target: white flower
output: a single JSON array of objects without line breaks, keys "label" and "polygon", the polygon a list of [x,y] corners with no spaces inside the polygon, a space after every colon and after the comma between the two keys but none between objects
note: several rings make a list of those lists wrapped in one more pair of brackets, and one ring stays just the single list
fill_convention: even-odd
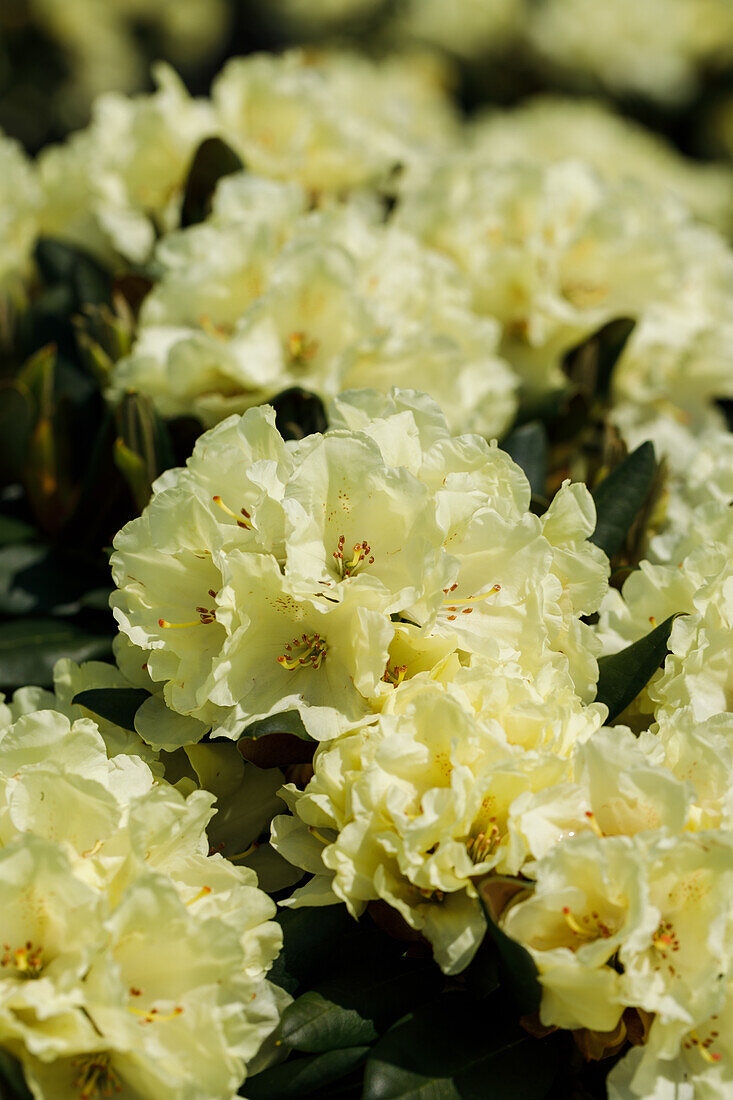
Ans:
[{"label": "white flower", "polygon": [[281,943],[280,927],[271,922],[275,906],[258,887],[254,872],[211,854],[205,828],[212,814],[212,796],[196,789],[187,798],[155,775],[139,757],[121,754],[110,760],[95,724],[87,719],[70,720],[54,710],[25,713],[0,733],[0,872],[4,902],[0,925],[0,1042],[20,1057],[35,1096],[68,1096],[72,1085],[91,1097],[120,1083],[130,1097],[229,1099],[265,1038],[275,1028],[286,997],[265,979]]},{"label": "white flower", "polygon": [[[434,663],[458,651],[511,660],[534,671],[538,657],[565,669],[586,701],[592,699],[597,673],[595,636],[579,617],[595,611],[605,590],[608,565],[604,555],[586,540],[594,527],[593,502],[584,487],[565,485],[542,521],[528,512],[529,485],[508,456],[475,435],[452,438],[439,411],[423,397],[409,393],[382,398],[371,390],[340,399],[331,431],[285,445],[276,431],[272,409],[254,409],[201,436],[187,469],[170,471],[159,480],[148,508],[118,534],[111,566],[119,590],[111,601],[122,631],[140,651],[151,679],[161,683],[167,707],[200,723],[196,741],[208,725],[233,738],[257,718],[297,708],[312,736],[324,740],[383,706],[385,687],[419,671],[430,654]],[[182,727],[165,743],[141,717],[137,729],[156,747],[172,748]],[[392,642],[423,663],[404,669]]]},{"label": "white flower", "polygon": [[225,179],[216,195],[212,217],[205,223],[163,238],[156,254],[165,272],[142,306],[140,332],[132,352],[115,366],[109,395],[115,398],[132,388],[150,395],[164,416],[196,415],[209,426],[232,412],[239,412],[291,386],[301,386],[326,398],[365,384],[375,388],[421,386],[442,405],[454,430],[474,429],[488,435],[503,434],[516,412],[517,377],[497,354],[500,332],[497,323],[472,311],[470,285],[454,263],[420,244],[413,236],[384,222],[370,204],[357,202],[304,215],[305,194],[292,184],[275,184],[247,174]]},{"label": "white flower", "polygon": [[643,5],[631,0],[617,0],[590,8],[581,0],[540,0],[528,22],[528,36],[534,49],[578,82],[595,87],[599,81],[615,94],[635,94],[668,104],[682,103],[691,98],[697,88],[699,75],[705,68],[725,64],[730,55],[733,38],[733,14],[727,0],[647,0]]},{"label": "white flower", "polygon": [[424,148],[438,144],[453,128],[452,112],[439,88],[414,64],[396,59],[376,64],[354,54],[334,52],[319,55],[293,50],[280,57],[261,53],[229,61],[214,83],[211,95],[224,135],[241,154],[247,166],[260,175],[297,182],[312,191],[330,193],[385,181],[396,166],[420,157]]},{"label": "white flower", "polygon": [[0,292],[16,291],[18,279],[28,276],[32,249],[38,233],[38,210],[40,203],[40,193],[35,171],[19,144],[0,132]]},{"label": "white flower", "polygon": [[485,112],[468,131],[470,146],[477,160],[504,163],[519,161],[550,163],[565,159],[579,159],[589,165],[602,177],[612,181],[631,177],[656,190],[675,194],[702,220],[726,231],[733,213],[733,177],[726,167],[700,163],[683,157],[659,135],[620,115],[598,100],[543,95],[526,100],[510,110]]},{"label": "white flower", "polygon": [[569,838],[552,849],[536,866],[537,884],[530,896],[511,905],[501,919],[502,929],[529,949],[538,968],[543,991],[540,1018],[545,1025],[613,1031],[625,1008],[623,978],[609,963],[617,953],[632,944],[647,944],[658,923],[658,912],[650,905],[643,850],[625,836],[602,838],[589,834]]},{"label": "white flower", "polygon": [[287,787],[283,792],[295,817],[276,817],[273,822],[273,845],[287,859],[316,876],[293,895],[290,905],[326,904],[340,898],[356,917],[370,900],[385,900],[431,941],[439,965],[450,974],[466,967],[485,931],[474,882],[492,870],[516,875],[530,853],[526,838],[516,824],[512,808],[533,793],[559,784],[570,775],[566,757],[576,742],[590,735],[603,718],[603,708],[584,708],[562,674],[534,681],[514,667],[478,661],[444,686],[422,673],[405,682],[390,696],[378,721],[346,734],[315,752],[313,778],[302,793]]},{"label": "white flower", "polygon": [[96,101],[91,126],[72,135],[65,144],[46,148],[39,158],[38,168],[43,197],[39,226],[44,234],[70,241],[113,263],[119,254],[129,261],[142,262],[150,256],[157,232],[177,225],[183,186],[197,145],[213,132],[214,126],[210,105],[191,99],[173,70],[162,64],[154,70],[159,87],[153,95],[128,98],[110,92]]},{"label": "white flower", "polygon": [[630,181],[608,185],[580,162],[564,161],[547,166],[525,163],[501,165],[478,162],[469,154],[440,163],[425,181],[405,191],[396,222],[415,233],[427,244],[454,258],[472,282],[474,309],[499,318],[503,327],[502,353],[519,373],[529,395],[563,386],[560,362],[565,353],[607,322],[620,316],[637,317],[646,303],[662,298],[678,283],[685,214],[670,196],[662,198]]}]

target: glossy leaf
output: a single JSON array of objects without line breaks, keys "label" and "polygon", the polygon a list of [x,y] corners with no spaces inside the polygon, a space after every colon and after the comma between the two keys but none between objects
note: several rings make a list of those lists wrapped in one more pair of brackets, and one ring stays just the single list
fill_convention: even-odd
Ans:
[{"label": "glossy leaf", "polygon": [[606,704],[609,711],[607,723],[613,722],[639,694],[663,662],[668,651],[667,645],[676,615],[672,615],[647,635],[615,654],[599,659],[599,674],[596,701]]},{"label": "glossy leaf", "polygon": [[622,461],[598,486],[593,494],[597,515],[596,529],[589,539],[611,558],[621,549],[635,520],[642,509],[653,486],[656,469],[654,448],[652,442],[645,442]]},{"label": "glossy leaf", "polygon": [[296,387],[281,392],[269,402],[276,411],[276,425],[284,440],[301,439],[310,434],[326,432],[327,420],[323,403],[316,395],[300,388]]},{"label": "glossy leaf", "polygon": [[504,440],[501,445],[503,450],[507,452],[523,470],[530,484],[532,495],[542,497],[546,492],[547,462],[547,434],[543,424],[536,420],[521,425],[513,430]]},{"label": "glossy leaf", "polygon": [[4,1050],[0,1050],[0,1100],[32,1100],[30,1091],[26,1083],[20,1063]]},{"label": "glossy leaf", "polygon": [[22,543],[32,538],[35,534],[35,529],[29,524],[22,520],[10,516],[0,515],[0,547]]},{"label": "glossy leaf", "polygon": [[303,994],[286,1009],[282,1017],[280,1034],[282,1041],[293,1049],[310,1053],[317,1053],[370,1043],[377,1038],[377,1032],[372,1021],[363,1017],[356,1009],[347,1007],[330,1000],[317,991],[312,990]]},{"label": "glossy leaf", "polygon": [[557,1075],[560,1061],[560,1045],[555,1038],[536,1040],[523,1031],[507,1014],[505,1002],[499,994],[490,1001],[477,1002],[462,993],[446,995],[414,1011],[388,1031],[373,1048],[366,1065],[363,1100],[487,1100],[543,1100]]},{"label": "glossy leaf", "polygon": [[505,934],[496,921],[497,915],[492,891],[496,881],[490,878],[480,885],[478,891],[479,899],[487,924],[487,937],[495,946],[498,958],[498,972],[502,990],[510,995],[521,1015],[528,1015],[538,1010],[541,1000],[541,989],[536,966],[529,952],[520,944]]},{"label": "glossy leaf", "polygon": [[312,741],[303,724],[299,711],[293,710],[272,715],[253,723],[243,730],[241,737],[247,739],[259,739],[267,736],[279,734],[287,734],[306,741]]},{"label": "glossy leaf", "polygon": [[116,413],[118,432],[114,445],[114,461],[126,480],[137,509],[142,512],[150,497],[153,483],[160,473],[174,465],[174,460],[170,437],[165,424],[157,414],[150,398],[142,394],[132,393],[125,396]]},{"label": "glossy leaf", "polygon": [[135,732],[134,718],[139,707],[150,697],[150,693],[144,689],[130,688],[107,688],[103,689],[89,689],[79,693],[73,698],[72,702],[82,706],[96,715],[114,723],[124,729]]},{"label": "glossy leaf", "polygon": [[53,681],[53,668],[58,658],[68,657],[78,662],[95,658],[108,657],[111,653],[112,636],[94,634],[68,621],[48,618],[26,618],[0,623],[0,691],[28,684],[50,687]]},{"label": "glossy leaf", "polygon": [[302,1097],[320,1096],[326,1086],[346,1075],[363,1063],[369,1051],[369,1046],[357,1046],[287,1061],[247,1080],[240,1094],[251,1100],[298,1100]]}]

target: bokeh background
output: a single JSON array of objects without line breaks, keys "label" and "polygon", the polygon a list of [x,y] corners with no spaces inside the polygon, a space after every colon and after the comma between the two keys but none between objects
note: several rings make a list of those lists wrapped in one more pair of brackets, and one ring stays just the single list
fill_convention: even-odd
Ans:
[{"label": "bokeh background", "polygon": [[152,91],[151,62],[165,58],[179,71],[192,94],[205,94],[227,57],[306,43],[316,47],[351,45],[376,56],[396,51],[428,52],[439,62],[441,74],[468,112],[492,103],[507,106],[540,92],[597,97],[613,103],[620,112],[663,134],[686,154],[700,158],[728,158],[733,152],[733,2],[729,0],[471,0],[75,0],[5,0],[0,7],[0,127],[32,152],[88,123],[93,99],[105,91],[129,93]]}]

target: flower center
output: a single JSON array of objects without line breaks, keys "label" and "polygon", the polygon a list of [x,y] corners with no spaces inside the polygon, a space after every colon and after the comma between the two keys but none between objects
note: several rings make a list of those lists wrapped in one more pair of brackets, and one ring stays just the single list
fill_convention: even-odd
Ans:
[{"label": "flower center", "polygon": [[600,916],[596,911],[589,914],[585,914],[578,919],[566,905],[562,910],[564,919],[574,936],[590,941],[600,938],[610,938],[613,934],[613,930]]},{"label": "flower center", "polygon": [[337,548],[333,553],[336,565],[336,569],[341,579],[356,575],[364,565],[373,564],[375,559],[371,554],[371,547],[366,541],[353,545],[353,558],[349,561],[344,561],[345,536],[341,534],[338,540]]},{"label": "flower center", "polygon": [[287,347],[290,360],[291,366],[296,367],[305,367],[311,359],[312,360],[317,353],[319,346],[318,341],[314,340],[309,340],[306,334],[301,331],[295,331],[290,334],[287,341]]},{"label": "flower center", "polygon": [[98,1096],[109,1097],[114,1093],[122,1091],[122,1082],[111,1066],[111,1054],[104,1052],[99,1052],[72,1059],[72,1066],[78,1069],[78,1073],[72,1083],[74,1088],[79,1089],[80,1100],[95,1100]]},{"label": "flower center", "polygon": [[285,653],[276,658],[281,667],[289,671],[293,671],[310,665],[313,669],[319,670],[327,652],[327,643],[316,633],[311,635],[304,633],[300,638],[296,638],[290,643],[285,645]]},{"label": "flower center", "polygon": [[483,862],[486,859],[496,850],[501,841],[501,833],[494,821],[485,831],[480,832],[475,836],[470,837],[466,843],[467,849],[469,856],[475,864]]},{"label": "flower center", "polygon": [[12,949],[9,944],[3,944],[3,953],[0,963],[1,968],[12,968],[17,972],[15,976],[27,979],[35,979],[39,977],[43,968],[43,950],[41,946],[34,947],[31,941],[27,941],[24,946]]},{"label": "flower center", "polygon": [[[197,606],[195,609],[199,619],[186,622],[178,623],[172,623],[164,619],[160,618],[158,622],[159,627],[167,629],[178,628],[186,628],[199,625],[210,625],[216,621],[216,609],[202,606]],[[216,597],[216,592],[210,588],[208,594],[212,599]]]},{"label": "flower center", "polygon": [[391,669],[388,663],[382,677],[382,681],[397,686],[404,680],[407,670],[407,665],[394,665]]}]

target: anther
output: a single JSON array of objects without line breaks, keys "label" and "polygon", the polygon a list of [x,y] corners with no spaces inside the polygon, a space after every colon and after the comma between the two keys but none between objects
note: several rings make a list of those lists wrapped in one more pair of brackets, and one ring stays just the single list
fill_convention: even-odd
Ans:
[{"label": "anther", "polygon": [[253,526],[249,512],[245,508],[240,509],[240,514],[238,515],[222,501],[221,496],[215,495],[212,499],[217,506],[222,509],[225,513],[235,520],[238,526],[243,529],[252,530]]},{"label": "anther", "polygon": [[294,639],[292,643],[285,646],[285,653],[277,657],[278,662],[286,671],[294,671],[309,666],[316,670],[320,668],[327,652],[327,644],[317,632],[312,635],[304,633],[300,639]]}]

